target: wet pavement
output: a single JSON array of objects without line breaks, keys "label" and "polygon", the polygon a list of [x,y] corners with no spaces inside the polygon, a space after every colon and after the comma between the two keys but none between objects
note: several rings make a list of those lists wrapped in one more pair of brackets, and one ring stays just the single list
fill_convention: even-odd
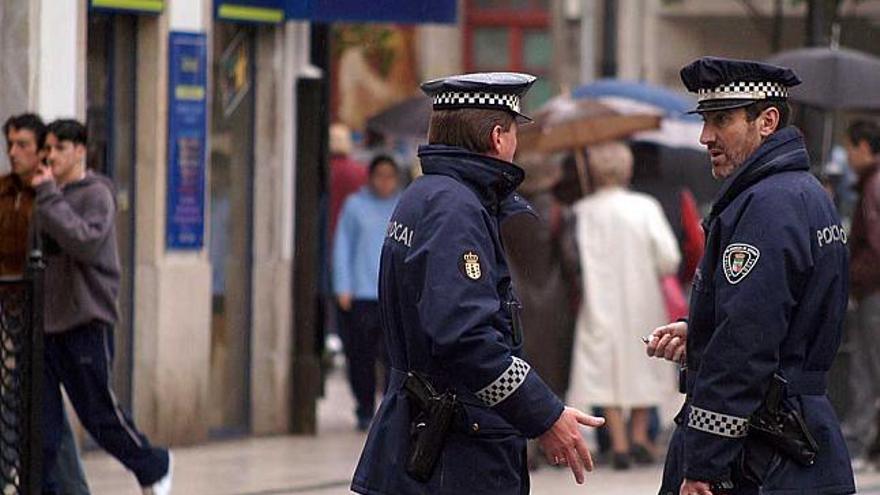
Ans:
[{"label": "wet pavement", "polygon": [[[250,437],[239,440],[210,443],[196,447],[175,449],[174,495],[320,495],[347,494],[349,481],[366,435],[354,431],[353,402],[341,373],[335,373],[327,382],[327,398],[319,404],[320,431],[317,437]],[[602,466],[589,476],[584,486],[576,486],[569,471],[546,467],[532,474],[533,495],[589,494],[594,495],[643,495],[656,493],[662,467],[654,466],[617,472]],[[140,491],[134,479],[118,462],[101,452],[88,452],[83,459],[93,495],[138,495]],[[880,494],[880,472],[859,475],[860,494]]]}]

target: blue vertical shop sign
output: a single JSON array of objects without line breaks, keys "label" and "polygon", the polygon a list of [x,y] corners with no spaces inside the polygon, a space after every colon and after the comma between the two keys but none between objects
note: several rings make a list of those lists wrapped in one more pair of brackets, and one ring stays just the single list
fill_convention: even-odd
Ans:
[{"label": "blue vertical shop sign", "polygon": [[171,32],[169,42],[168,171],[166,226],[166,248],[178,250],[198,250],[204,246],[206,136],[207,58],[206,34]]}]

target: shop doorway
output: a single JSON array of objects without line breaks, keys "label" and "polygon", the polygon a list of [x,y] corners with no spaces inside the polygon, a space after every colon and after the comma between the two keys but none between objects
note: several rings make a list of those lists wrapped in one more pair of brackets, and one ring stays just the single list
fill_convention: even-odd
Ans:
[{"label": "shop doorway", "polygon": [[90,168],[111,178],[116,188],[117,216],[116,223],[117,239],[122,272],[119,302],[120,318],[115,331],[115,355],[113,371],[113,388],[121,405],[130,411],[132,402],[133,331],[135,211],[136,189],[135,158],[135,108],[136,102],[137,16],[102,14],[90,12],[88,20],[87,69],[87,104],[88,152],[87,163]]},{"label": "shop doorway", "polygon": [[210,257],[212,268],[212,306],[209,422],[213,437],[246,434],[250,429],[250,402],[252,239],[254,132],[254,62],[255,32],[251,27],[217,22],[213,30],[213,84],[211,113],[210,208]]}]

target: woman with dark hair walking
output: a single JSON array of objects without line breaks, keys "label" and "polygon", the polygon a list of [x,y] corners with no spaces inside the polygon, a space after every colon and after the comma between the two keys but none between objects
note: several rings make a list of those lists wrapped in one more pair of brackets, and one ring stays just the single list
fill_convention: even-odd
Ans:
[{"label": "woman with dark hair walking", "polygon": [[349,197],[345,202],[336,228],[333,253],[333,285],[339,309],[339,326],[347,362],[348,376],[352,390],[357,402],[357,428],[361,431],[367,431],[375,410],[376,374],[376,358],[387,364],[379,318],[378,289],[379,261],[387,225],[397,201],[399,185],[399,169],[392,157],[381,155],[374,158],[369,165],[368,182],[361,190]]}]

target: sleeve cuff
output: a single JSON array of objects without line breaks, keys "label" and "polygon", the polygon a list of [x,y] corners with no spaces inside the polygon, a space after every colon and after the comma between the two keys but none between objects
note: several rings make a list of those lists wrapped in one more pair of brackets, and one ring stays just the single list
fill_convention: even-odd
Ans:
[{"label": "sleeve cuff", "polygon": [[722,482],[730,479],[731,467],[737,459],[742,447],[742,438],[739,438],[711,433],[688,426],[685,432],[684,440],[685,464],[685,477],[692,480],[710,482]]},{"label": "sleeve cuff", "polygon": [[496,411],[525,436],[529,438],[535,438],[541,435],[551,428],[561,415],[564,409],[564,403],[557,397],[534,371],[530,371],[521,385],[515,392],[495,406]]}]

